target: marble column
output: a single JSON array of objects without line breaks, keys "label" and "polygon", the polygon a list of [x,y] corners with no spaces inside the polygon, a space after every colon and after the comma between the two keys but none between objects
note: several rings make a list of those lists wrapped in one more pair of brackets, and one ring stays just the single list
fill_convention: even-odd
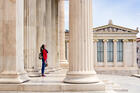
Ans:
[{"label": "marble column", "polygon": [[137,67],[137,61],[136,63],[137,59],[137,54],[136,49],[137,47],[136,43],[136,39],[133,39],[133,58],[132,56],[133,60],[133,67]]},{"label": "marble column", "polygon": [[105,39],[103,40],[104,44],[104,67],[105,67],[109,66],[107,64],[107,44],[108,40]]},{"label": "marble column", "polygon": [[67,60],[69,63],[69,41],[67,41]]},{"label": "marble column", "polygon": [[114,44],[114,67],[118,66],[117,65],[117,44],[118,40],[113,40]]},{"label": "marble column", "polygon": [[26,1],[27,7],[26,9],[28,10],[28,15],[26,15],[27,17],[27,29],[25,30],[26,32],[25,34],[26,38],[25,36],[25,41],[24,45],[25,43],[26,57],[27,59],[24,60],[28,62],[25,62],[27,66],[27,70],[29,74],[29,76],[40,76],[39,69],[38,71],[37,58],[38,58],[36,49],[37,47],[36,48],[37,41],[36,43],[37,39],[37,33],[36,26],[37,28],[36,15],[36,0],[28,0]]},{"label": "marble column", "polygon": [[[49,62],[48,70],[53,71],[58,70],[60,68],[59,65],[60,67],[59,62],[59,41],[58,37],[59,39],[58,35],[59,37],[58,26],[58,0],[51,0],[51,28],[52,26],[51,31],[51,38],[52,42],[50,43],[51,47],[51,50],[49,50],[48,57],[48,64]],[[49,60],[50,58],[50,62]]]},{"label": "marble column", "polygon": [[[52,31],[53,33],[52,28],[52,0],[46,0],[46,15],[45,13],[46,17],[45,15],[46,22],[45,26],[46,24],[46,29],[45,27],[46,31],[45,35],[46,33],[46,39],[45,37],[46,41],[45,42],[47,50],[48,50],[48,59],[47,60],[49,64],[49,68],[50,66],[53,61],[53,55],[54,57],[53,52],[53,47],[54,47],[52,43],[55,42],[57,42],[53,39],[53,35]],[[48,69],[47,70],[48,72]]]},{"label": "marble column", "polygon": [[45,26],[46,20],[45,21],[46,11],[46,0],[36,0],[36,8],[37,6],[36,10],[36,14],[37,18],[36,16],[37,26],[37,40],[36,38],[37,43],[36,44],[37,48],[36,52],[37,50],[37,59],[38,67],[41,68],[42,64],[42,60],[40,60],[39,61],[38,56],[40,52],[40,48],[42,45],[43,44],[47,43],[45,42],[46,40],[46,24]]},{"label": "marble column", "polygon": [[98,63],[97,60],[97,44],[98,40],[94,40],[93,43],[94,41],[94,52],[93,50],[94,54],[94,66],[96,67]]},{"label": "marble column", "polygon": [[92,19],[92,0],[71,0],[69,1],[70,7],[70,36],[69,53],[69,71],[68,71],[65,79],[64,80],[65,83],[95,83],[99,82],[99,80],[94,69],[93,50],[93,41],[92,26],[93,28]]},{"label": "marble column", "polygon": [[59,11],[58,17],[59,17],[58,21],[59,19],[59,34],[60,42],[59,40],[60,48],[60,62],[63,63],[67,62],[65,56],[65,11],[64,13],[65,9],[64,11],[65,7],[64,4],[64,0],[59,0],[58,5],[59,3],[58,7]]},{"label": "marble column", "polygon": [[29,78],[27,74],[24,70],[24,52],[23,54],[24,48],[24,12],[24,0],[1,0],[0,3],[0,13],[1,11],[0,18],[1,22],[0,23],[0,51],[0,64],[2,68],[0,70],[0,83],[21,83],[29,80]]},{"label": "marble column", "polygon": [[126,61],[127,63],[127,54],[126,56],[127,52],[127,45],[128,39],[124,39],[123,42],[123,67],[126,67],[127,65]]},{"label": "marble column", "polygon": [[29,4],[28,6],[28,0],[24,0],[24,69],[27,70],[27,62],[28,64],[27,54],[28,50],[27,52],[27,36],[28,22],[28,15],[29,7],[28,9]]}]

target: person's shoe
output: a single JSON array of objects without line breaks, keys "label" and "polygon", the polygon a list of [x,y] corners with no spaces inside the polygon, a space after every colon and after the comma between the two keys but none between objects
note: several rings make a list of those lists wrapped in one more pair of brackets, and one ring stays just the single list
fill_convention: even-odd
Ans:
[{"label": "person's shoe", "polygon": [[42,75],[42,77],[47,77],[44,75]]}]

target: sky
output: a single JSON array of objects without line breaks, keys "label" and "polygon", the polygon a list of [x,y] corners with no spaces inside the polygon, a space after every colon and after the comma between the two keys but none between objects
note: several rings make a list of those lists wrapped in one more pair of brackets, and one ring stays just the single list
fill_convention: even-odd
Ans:
[{"label": "sky", "polygon": [[[107,25],[109,20],[111,19],[113,22],[113,24],[126,27],[128,28],[135,29],[136,29],[138,26],[140,31],[140,0],[93,0],[93,27],[99,27],[97,26]],[[69,2],[67,1],[65,1],[65,29],[69,29]],[[140,35],[140,34],[138,35],[139,37]]]}]

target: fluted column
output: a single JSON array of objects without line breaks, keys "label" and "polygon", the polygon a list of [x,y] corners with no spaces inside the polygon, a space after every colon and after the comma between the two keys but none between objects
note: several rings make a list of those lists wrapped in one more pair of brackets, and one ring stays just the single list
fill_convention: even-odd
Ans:
[{"label": "fluted column", "polygon": [[97,44],[98,40],[95,39],[93,42],[94,42],[94,52],[93,50],[94,56],[94,66],[96,67],[98,62],[97,61]]},{"label": "fluted column", "polygon": [[65,7],[64,4],[64,0],[59,0],[59,4],[58,2],[59,6],[58,4],[59,13],[58,18],[59,16],[59,34],[60,42],[59,40],[60,44],[60,62],[63,62],[61,63],[66,62],[67,62],[65,56],[65,19],[64,21],[65,17],[64,11]]},{"label": "fluted column", "polygon": [[113,40],[114,44],[114,67],[118,66],[117,65],[117,44],[118,40]]},{"label": "fluted column", "polygon": [[[57,70],[59,67],[59,48],[58,50],[59,46],[59,41],[58,37],[59,39],[58,24],[58,0],[51,0],[51,22],[52,20],[51,24],[51,28],[52,26],[51,31],[51,40],[52,38],[51,47],[52,47],[50,52],[48,53],[48,61],[49,65],[48,68],[52,71]],[[50,58],[51,60],[50,62],[49,60]],[[47,25],[47,22],[46,23]]]},{"label": "fluted column", "polygon": [[68,59],[69,55],[68,57],[69,52],[68,54],[69,45],[69,41],[66,41],[66,52],[65,50],[66,58],[66,59],[68,63]]},{"label": "fluted column", "polygon": [[[53,28],[52,21],[52,0],[46,0],[46,9],[45,18],[46,20],[45,24],[46,22],[45,26],[46,24],[45,30],[46,28],[46,38],[45,36],[46,40],[45,42],[46,46],[46,47],[48,51],[48,57],[47,62],[48,60],[49,67],[53,65],[52,64],[54,61],[53,62],[55,54],[54,56],[53,54],[53,50],[55,46],[54,44],[53,46],[53,42],[57,42],[53,39],[53,33],[52,26]],[[48,72],[48,69],[47,70]]]},{"label": "fluted column", "polygon": [[64,82],[69,83],[94,83],[99,82],[99,80],[94,69],[93,50],[93,41],[92,26],[93,28],[92,21],[92,0],[71,0],[69,1],[70,7],[70,36],[69,59],[69,70],[65,79],[64,78]]},{"label": "fluted column", "polygon": [[69,63],[69,41],[67,41],[67,60]]},{"label": "fluted column", "polygon": [[28,9],[29,4],[28,6],[28,0],[24,0],[24,69],[27,70],[27,61],[28,63],[27,55],[28,51],[27,50],[27,37],[28,23],[28,15],[29,7]]},{"label": "fluted column", "polygon": [[37,59],[38,67],[41,67],[41,60],[38,59],[38,56],[40,52],[40,48],[43,43],[44,45],[46,40],[45,39],[46,35],[45,30],[46,32],[45,25],[45,21],[46,23],[45,17],[46,9],[45,4],[46,6],[46,2],[45,1],[47,0],[36,0],[36,8],[37,6],[36,14],[37,18],[36,16],[37,26],[37,40],[36,38],[37,45],[36,43],[37,47],[37,51],[36,49],[37,53]]},{"label": "fluted column", "polygon": [[26,4],[27,4],[28,15],[27,16],[27,29],[24,31],[26,31],[25,35],[26,35],[25,41],[26,40],[24,44],[25,44],[26,48],[25,46],[26,49],[25,50],[27,55],[26,56],[27,60],[25,60],[27,64],[27,70],[29,74],[29,76],[38,76],[40,75],[39,72],[37,64],[37,61],[38,55],[36,55],[37,53],[36,49],[38,48],[36,46],[37,42],[36,44],[37,36],[37,32],[36,27],[37,29],[36,14],[36,0],[27,0]]},{"label": "fluted column", "polygon": [[104,44],[104,67],[107,67],[107,44],[108,40],[105,39],[103,40]]},{"label": "fluted column", "polygon": [[127,54],[126,56],[127,52],[126,49],[127,51],[127,45],[128,39],[124,39],[126,40],[123,40],[123,66],[126,67],[127,66],[126,61],[127,63]]},{"label": "fluted column", "polygon": [[133,60],[133,67],[137,67],[137,63],[136,62],[137,58],[137,54],[136,49],[137,48],[136,45],[136,39],[133,39],[133,58],[132,56]]},{"label": "fluted column", "polygon": [[20,83],[24,82],[29,80],[29,78],[24,70],[24,52],[23,54],[24,46],[24,10],[24,0],[1,0],[0,3],[0,18],[1,22],[0,27],[0,63],[1,67],[0,72],[0,83]]},{"label": "fluted column", "polygon": [[[48,67],[46,68],[46,72],[54,71],[58,69],[59,67],[59,43],[58,34],[59,36],[58,27],[58,0],[37,0],[39,3],[38,8],[41,10],[38,10],[38,15],[40,15],[40,19],[38,19],[41,23],[40,28],[41,26],[45,29],[39,30],[38,30],[40,34],[39,36],[38,34],[38,51],[41,44],[43,43],[46,44],[46,48],[48,51],[48,57],[47,61],[48,63]],[[39,38],[43,39],[41,41],[42,43],[41,42],[40,44]],[[42,34],[44,34],[44,38],[43,36]],[[43,11],[42,9],[43,7]]]}]

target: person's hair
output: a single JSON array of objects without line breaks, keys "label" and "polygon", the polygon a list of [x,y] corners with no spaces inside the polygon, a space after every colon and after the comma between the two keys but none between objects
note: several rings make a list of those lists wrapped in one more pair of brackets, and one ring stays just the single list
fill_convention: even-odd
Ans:
[{"label": "person's hair", "polygon": [[45,45],[43,43],[42,46],[40,48],[40,52],[44,51],[42,50],[45,49]]}]

